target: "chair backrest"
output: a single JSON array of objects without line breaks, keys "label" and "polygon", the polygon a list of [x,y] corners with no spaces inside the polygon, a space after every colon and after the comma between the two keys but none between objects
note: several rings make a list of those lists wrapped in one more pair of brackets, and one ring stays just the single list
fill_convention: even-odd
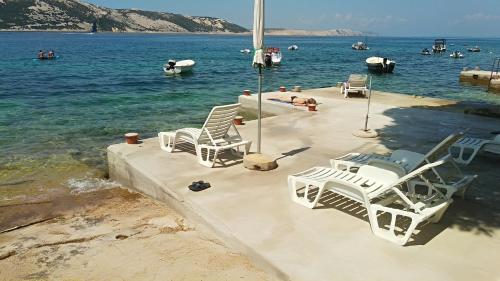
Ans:
[{"label": "chair backrest", "polygon": [[[442,141],[427,153],[424,160],[428,161],[429,163],[438,161],[439,160],[443,158],[449,154],[449,148],[456,142],[462,138],[463,138],[464,134],[462,133],[456,133],[458,134],[454,134],[450,135]],[[421,162],[419,165],[422,164]]]},{"label": "chair backrest", "polygon": [[489,152],[491,153],[500,154],[500,134],[498,135],[496,135],[491,142],[484,145],[484,150]]},{"label": "chair backrest", "polygon": [[221,106],[216,106],[212,109],[205,122],[201,130],[202,131],[198,140],[198,144],[213,143],[212,139],[213,140],[219,140],[225,137],[233,124],[233,121],[237,114],[241,104],[233,104]]},{"label": "chair backrest", "polygon": [[351,87],[366,87],[367,83],[368,76],[363,74],[351,74],[348,80],[350,88]]}]

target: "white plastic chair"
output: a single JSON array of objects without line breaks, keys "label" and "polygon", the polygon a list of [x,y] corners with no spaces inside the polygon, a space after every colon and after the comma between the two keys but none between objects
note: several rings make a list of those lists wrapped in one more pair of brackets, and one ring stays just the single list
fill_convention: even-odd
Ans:
[{"label": "white plastic chair", "polygon": [[471,138],[469,137],[460,139],[454,144],[450,147],[449,151],[452,156],[456,162],[466,165],[470,164],[477,154],[481,149],[487,152],[500,155],[500,134],[495,136],[492,140],[488,140],[476,138]]},{"label": "white plastic chair", "polygon": [[[195,128],[187,128],[179,129],[174,132],[161,132],[158,134],[161,149],[168,152],[172,152],[176,149],[176,144],[180,142],[186,142],[194,145],[199,164],[209,167],[213,167],[218,157],[219,152],[223,150],[239,151],[239,147],[244,146],[243,154],[246,155],[249,151],[251,145],[251,141],[243,140],[236,128],[233,121],[237,114],[240,104],[230,104],[232,105],[217,106],[212,109],[201,129]],[[228,133],[232,129],[232,136]]]},{"label": "white plastic chair", "polygon": [[[428,170],[443,164],[446,160],[444,159],[425,165],[400,178],[397,172],[366,165],[361,166],[357,173],[325,167],[315,167],[288,177],[288,183],[289,193],[293,201],[308,208],[315,208],[325,189],[361,204],[366,209],[372,231],[375,235],[400,245],[405,245],[419,224],[426,221],[435,223],[439,221],[449,205],[453,201],[434,188],[430,182],[425,183],[435,192],[428,196],[419,195],[411,192],[404,193],[399,187],[416,177],[420,176]],[[406,229],[401,229],[395,224],[401,219],[411,220],[409,225]],[[390,214],[390,224],[386,225],[380,220],[383,213]],[[302,194],[298,193],[303,190]]]},{"label": "white plastic chair", "polygon": [[[426,155],[406,150],[396,150],[389,156],[373,154],[350,153],[332,160],[331,161],[332,168],[351,171],[352,168],[357,168],[363,165],[374,165],[382,168],[391,170],[391,168],[394,164],[403,168],[408,173],[413,171],[424,164],[427,164],[442,158],[447,155],[449,155],[448,150],[452,144],[463,137],[462,133],[450,135],[432,149]],[[454,177],[450,179],[441,174],[435,167],[431,169],[437,180],[432,182],[437,187],[446,190],[446,195],[449,199],[456,193],[463,197],[468,188],[478,175],[465,175],[450,157],[448,161],[454,169]],[[414,179],[411,183],[412,188],[423,183]]]}]

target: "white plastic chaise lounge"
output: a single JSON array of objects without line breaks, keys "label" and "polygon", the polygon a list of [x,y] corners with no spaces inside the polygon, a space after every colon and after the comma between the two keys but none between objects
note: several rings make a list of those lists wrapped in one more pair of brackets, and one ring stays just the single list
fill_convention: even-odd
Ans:
[{"label": "white plastic chaise lounge", "polygon": [[[406,150],[396,150],[389,156],[373,154],[351,153],[345,155],[331,160],[332,167],[336,169],[350,171],[353,167],[357,168],[363,165],[373,165],[387,169],[392,169],[393,164],[402,167],[408,173],[413,171],[421,166],[432,162],[442,158],[447,155],[449,155],[448,150],[452,144],[463,137],[462,133],[450,135],[433,148],[426,155]],[[477,177],[477,175],[468,175],[463,173],[450,156],[447,161],[453,168],[453,178],[450,178],[439,172],[436,168],[430,169],[436,178],[432,182],[435,187],[446,190],[446,195],[449,199],[455,194],[464,197],[465,193],[470,185]],[[416,179],[410,182],[410,187],[415,188],[416,185],[422,185],[422,181]]]},{"label": "white plastic chaise lounge", "polygon": [[368,80],[368,76],[363,74],[351,74],[348,79],[347,83],[344,84],[343,89],[343,93],[345,98],[348,98],[349,93],[352,92],[362,92],[362,93],[365,97],[368,90],[367,82]]},{"label": "white plastic chaise lounge", "polygon": [[476,138],[467,137],[459,140],[454,144],[450,148],[450,153],[453,157],[456,162],[467,165],[474,159],[478,152],[482,150],[487,152],[500,155],[500,134],[495,136],[492,140],[488,140]]},{"label": "white plastic chaise lounge", "polygon": [[[213,167],[218,159],[219,152],[225,150],[230,150],[234,153],[235,149],[238,153],[240,147],[244,145],[244,156],[248,153],[251,145],[251,141],[243,140],[236,128],[233,121],[237,114],[240,104],[229,104],[231,105],[217,106],[212,109],[201,129],[195,128],[187,128],[179,129],[174,132],[161,132],[158,134],[161,149],[168,152],[173,152],[179,142],[186,142],[194,145],[199,164],[209,167]],[[232,128],[232,135],[229,134]]]},{"label": "white plastic chaise lounge", "polygon": [[[305,171],[288,177],[288,183],[289,193],[293,201],[299,204],[312,209],[316,206],[324,191],[328,190],[341,196],[361,204],[366,210],[372,232],[377,236],[403,246],[408,242],[418,225],[423,222],[438,223],[452,200],[433,188],[436,192],[429,196],[421,196],[407,192],[403,192],[399,187],[408,181],[424,173],[430,169],[446,162],[442,159],[431,164],[427,164],[400,178],[396,172],[367,165],[361,166],[357,173],[325,167],[315,167]],[[390,223],[383,222],[383,213],[390,215]],[[400,226],[401,220],[410,222],[409,226],[405,227]]]}]

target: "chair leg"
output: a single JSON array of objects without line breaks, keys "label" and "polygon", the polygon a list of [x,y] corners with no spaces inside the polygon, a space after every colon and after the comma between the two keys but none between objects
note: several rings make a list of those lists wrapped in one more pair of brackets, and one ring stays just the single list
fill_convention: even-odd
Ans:
[{"label": "chair leg", "polygon": [[444,214],[448,208],[452,201],[451,199],[442,209],[437,212],[436,213],[433,217],[429,218],[428,221],[432,223],[438,223],[442,218]]},{"label": "chair leg", "polygon": [[[375,204],[367,207],[368,217],[369,215],[370,226],[374,235],[392,242],[402,246],[406,244],[415,230],[418,225],[421,221],[418,217],[410,214],[404,214],[395,210],[393,211],[389,208]],[[404,235],[397,235],[395,229],[396,225],[396,221],[398,216],[408,217],[411,221],[410,225],[404,233]],[[391,221],[389,229],[384,229],[380,227],[377,214],[378,211],[389,213],[391,216]]]},{"label": "chair leg", "polygon": [[[196,150],[197,152],[198,162],[202,165],[206,166],[207,167],[213,168],[217,159],[219,150],[217,149],[210,148],[206,147],[202,147],[198,146]],[[211,151],[213,151],[213,160],[211,161],[210,159]],[[206,157],[203,157],[203,153],[202,153],[205,149],[206,151]]]},{"label": "chair leg", "polygon": [[[177,134],[168,133],[162,132],[161,131],[158,135],[159,139],[160,147],[162,150],[172,153],[175,149],[175,145],[177,141]],[[167,138],[167,143],[165,143],[165,138]]]},{"label": "chair leg", "polygon": [[[288,181],[289,193],[291,198],[294,202],[306,207],[312,209],[316,206],[324,190],[324,186],[322,186],[318,187],[318,193],[312,201],[311,202],[308,198],[310,189],[310,185],[297,181],[297,179],[293,177],[289,177]],[[297,191],[302,187],[305,188],[304,196],[300,198],[297,194]]]}]

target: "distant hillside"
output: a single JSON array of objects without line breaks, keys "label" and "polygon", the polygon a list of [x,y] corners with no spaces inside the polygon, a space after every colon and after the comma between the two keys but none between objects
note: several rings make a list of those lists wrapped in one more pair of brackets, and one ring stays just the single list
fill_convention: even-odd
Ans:
[{"label": "distant hillside", "polygon": [[249,32],[245,28],[221,19],[210,17],[186,16],[178,14],[125,9],[113,9],[101,7],[75,0],[0,0],[0,30],[14,30],[25,31],[40,30],[63,31],[88,31],[95,21],[99,31],[132,32],[195,32],[218,33],[234,33]]},{"label": "distant hillside", "polygon": [[362,32],[355,31],[348,29],[343,29],[321,30],[316,31],[296,29],[272,28],[264,30],[267,35],[285,36],[358,36],[367,35]]}]

